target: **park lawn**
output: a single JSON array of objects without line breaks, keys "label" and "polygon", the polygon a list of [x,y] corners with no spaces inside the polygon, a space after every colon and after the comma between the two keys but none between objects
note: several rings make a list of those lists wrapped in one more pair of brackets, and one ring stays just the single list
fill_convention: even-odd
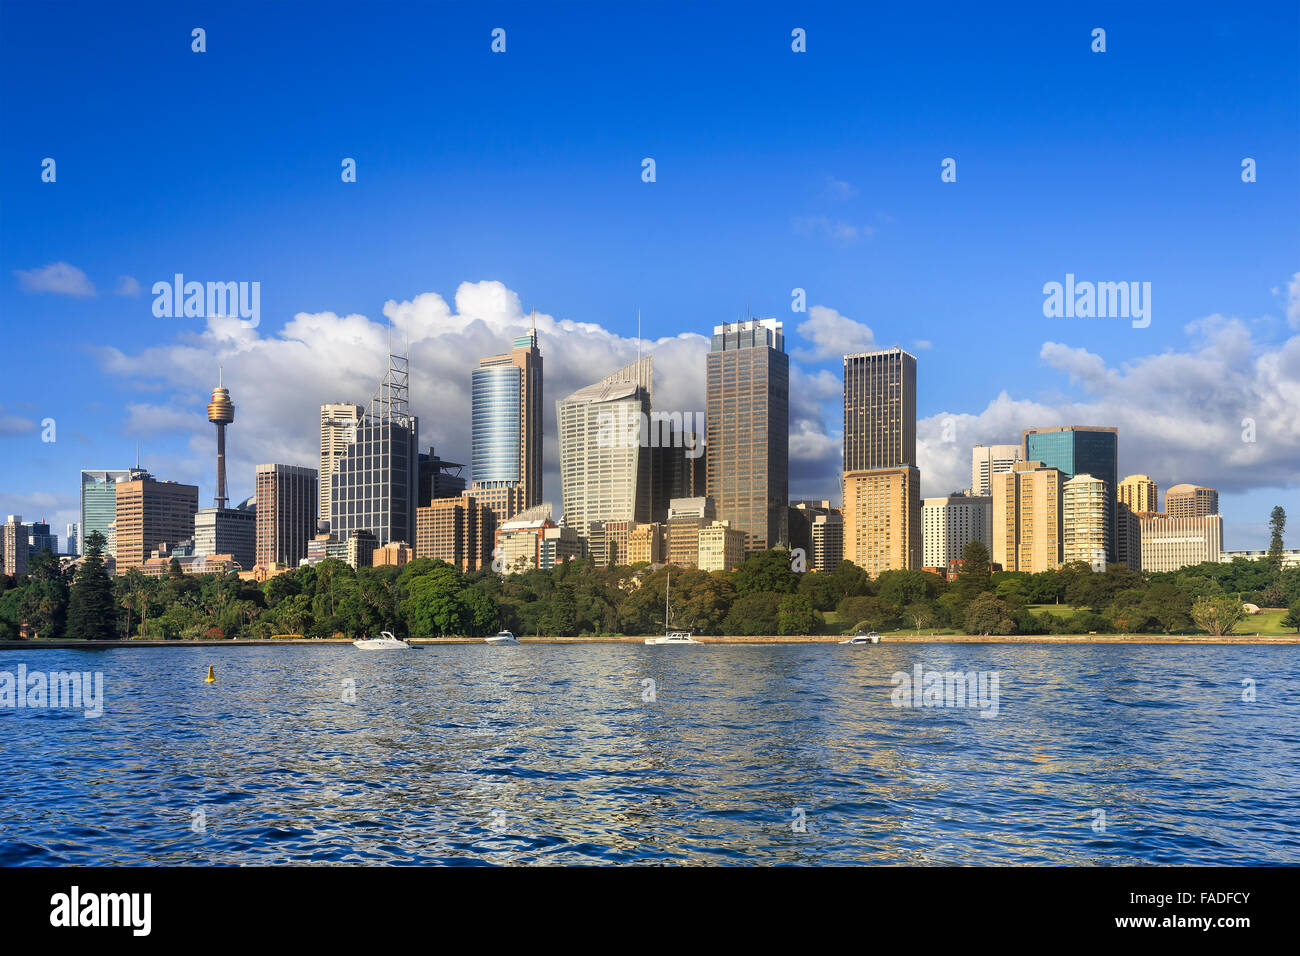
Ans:
[{"label": "park lawn", "polygon": [[1048,615],[1061,618],[1068,617],[1080,610],[1078,607],[1064,604],[1030,604],[1025,606],[1029,611],[1039,616]]},{"label": "park lawn", "polygon": [[1262,609],[1258,615],[1247,615],[1234,627],[1231,633],[1241,635],[1251,635],[1256,634],[1274,636],[1286,636],[1296,634],[1296,629],[1282,626],[1281,621],[1287,613],[1287,609]]}]

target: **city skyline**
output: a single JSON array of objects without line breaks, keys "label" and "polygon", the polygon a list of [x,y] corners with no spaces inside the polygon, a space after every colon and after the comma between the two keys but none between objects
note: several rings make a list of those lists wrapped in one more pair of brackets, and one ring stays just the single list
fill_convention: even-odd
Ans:
[{"label": "city skyline", "polygon": [[[917,451],[923,497],[967,488],[971,445],[1015,442],[1023,429],[1091,422],[1120,429],[1119,474],[1150,474],[1162,489],[1186,482],[1219,489],[1227,548],[1263,547],[1269,508],[1297,509],[1300,383],[1300,207],[1291,177],[1299,103],[1289,45],[1297,13],[1290,8],[1235,11],[1209,39],[1198,24],[1140,11],[1106,10],[1109,52],[1090,53],[1087,26],[1049,11],[1029,12],[991,34],[973,10],[936,23],[902,12],[796,13],[760,5],[739,25],[717,10],[699,11],[686,35],[671,21],[598,23],[513,8],[502,13],[512,41],[504,57],[489,54],[485,27],[465,10],[411,11],[409,30],[378,17],[346,38],[361,62],[400,63],[400,84],[358,70],[305,89],[277,78],[344,50],[332,31],[274,11],[209,13],[210,50],[192,54],[183,16],[165,10],[124,32],[108,11],[84,7],[83,30],[66,32],[16,6],[6,33],[40,40],[26,45],[1,37],[7,138],[0,157],[6,212],[0,299],[12,351],[25,356],[0,387],[0,509],[61,526],[78,520],[78,470],[128,467],[140,442],[144,466],[213,498],[212,427],[199,408],[220,365],[241,409],[227,452],[231,502],[250,497],[258,463],[313,464],[320,404],[370,395],[390,322],[410,339],[412,406],[430,440],[457,462],[470,456],[467,370],[528,332],[534,307],[550,397],[567,394],[643,352],[657,357],[660,407],[704,410],[705,329],[756,314],[784,322],[791,371],[790,499],[834,497],[843,435],[839,365],[842,354],[897,346],[919,355]],[[196,281],[260,282],[259,322],[156,315],[154,285],[181,274]],[[1044,316],[1045,283],[1150,281],[1151,322]],[[158,137],[153,116],[206,114],[229,100],[231,85],[248,94],[247,140],[226,151],[195,151],[184,137]],[[1109,133],[1057,136],[1073,115],[1132,121],[1121,160]],[[560,501],[553,409],[544,405],[543,500]],[[841,88],[838,69],[868,41],[875,73]],[[699,75],[653,66],[666,43]],[[437,64],[419,56],[422,35],[445,37]],[[806,55],[789,51],[792,17],[810,37]],[[275,46],[283,63],[270,71],[250,37]],[[161,66],[178,81],[144,90],[139,82]],[[50,50],[72,66],[50,77],[41,68]],[[179,214],[160,215],[138,202],[143,190]],[[57,182],[41,182],[41,159],[58,160]],[[340,181],[339,162],[356,159],[357,182]],[[943,158],[956,157],[956,182],[939,179]],[[1241,181],[1244,156],[1258,162],[1257,182]],[[1222,67],[1243,60],[1258,68],[1252,77]],[[656,160],[656,182],[641,180],[645,157]],[[578,68],[548,70],[558,50]],[[1186,54],[1211,45],[1213,65]],[[999,108],[1012,88],[1023,109]]]}]

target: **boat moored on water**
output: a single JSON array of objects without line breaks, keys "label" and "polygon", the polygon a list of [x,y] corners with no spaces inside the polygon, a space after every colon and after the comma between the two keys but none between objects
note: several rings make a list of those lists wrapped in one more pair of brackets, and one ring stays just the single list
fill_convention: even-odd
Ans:
[{"label": "boat moored on water", "polygon": [[648,638],[643,642],[647,645],[660,645],[693,644],[698,645],[703,642],[695,640],[690,632],[682,631],[672,631],[662,637]]},{"label": "boat moored on water", "polygon": [[485,643],[494,645],[515,644],[519,644],[518,639],[509,630],[502,630],[494,636],[485,639]]},{"label": "boat moored on water", "polygon": [[377,638],[365,638],[354,641],[353,645],[361,650],[410,649],[411,645],[395,637],[391,632],[381,630],[381,636]]},{"label": "boat moored on water", "polygon": [[878,644],[882,641],[879,633],[873,631],[868,633],[859,632],[849,639],[838,643],[842,644],[853,645]]}]

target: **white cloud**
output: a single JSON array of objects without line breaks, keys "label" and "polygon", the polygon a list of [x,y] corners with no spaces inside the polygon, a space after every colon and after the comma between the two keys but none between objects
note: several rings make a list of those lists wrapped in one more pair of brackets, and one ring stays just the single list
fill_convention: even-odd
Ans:
[{"label": "white cloud", "polygon": [[122,275],[118,277],[116,289],[114,290],[116,295],[133,297],[138,296],[142,293],[142,288],[138,280],[131,276],[127,275]]},{"label": "white cloud", "polygon": [[839,200],[846,200],[858,196],[858,190],[849,183],[828,174],[825,178],[826,189],[832,198]]},{"label": "white cloud", "polygon": [[813,349],[797,349],[792,354],[801,361],[811,362],[842,359],[843,355],[875,348],[874,332],[865,324],[851,319],[828,307],[816,305],[809,308],[809,318],[797,326],[798,335],[814,345]]},{"label": "white cloud", "polygon": [[0,437],[26,434],[35,431],[37,427],[35,421],[22,416],[6,413],[3,406],[0,406]]},{"label": "white cloud", "polygon": [[95,296],[94,286],[82,270],[66,262],[59,261],[39,268],[27,270],[14,270],[24,291],[36,293],[48,293],[84,297]]},{"label": "white cloud", "polygon": [[840,243],[851,243],[863,238],[871,238],[876,232],[875,227],[868,225],[858,225],[821,215],[817,216],[797,217],[792,220],[793,229],[798,234],[806,236],[822,235]]}]

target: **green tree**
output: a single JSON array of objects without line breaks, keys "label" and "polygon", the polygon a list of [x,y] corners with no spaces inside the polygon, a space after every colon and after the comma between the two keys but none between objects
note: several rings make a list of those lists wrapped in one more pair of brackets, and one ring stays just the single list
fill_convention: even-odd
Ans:
[{"label": "green tree", "polygon": [[779,633],[779,611],[782,594],[774,592],[761,592],[742,595],[734,602],[722,624],[725,634],[743,636],[770,635]]},{"label": "green tree", "polygon": [[411,579],[408,588],[409,592],[402,609],[406,618],[411,636],[420,637],[442,636],[466,632],[472,622],[469,609],[459,596],[462,588],[459,571],[446,563],[424,575]]},{"label": "green tree", "polygon": [[979,594],[991,590],[991,578],[988,548],[978,539],[973,539],[965,545],[962,552],[961,563],[953,587],[964,604],[971,602]]},{"label": "green tree", "polygon": [[1300,602],[1289,608],[1288,613],[1281,619],[1280,624],[1284,627],[1291,627],[1300,631]]},{"label": "green tree", "polygon": [[965,624],[968,634],[986,636],[993,634],[1006,635],[1014,633],[1014,623],[1009,616],[1004,602],[991,593],[981,593],[971,602],[966,611]]},{"label": "green tree", "polygon": [[1272,509],[1268,525],[1270,533],[1270,543],[1267,558],[1274,577],[1280,576],[1283,564],[1284,538],[1286,523],[1286,514],[1284,508],[1279,505]]},{"label": "green tree", "polygon": [[809,598],[801,594],[790,594],[781,598],[778,607],[778,633],[784,635],[808,635],[817,631],[818,617]]},{"label": "green tree", "polygon": [[738,596],[766,592],[789,594],[797,592],[800,576],[791,570],[789,552],[777,549],[754,553],[737,567],[732,576],[732,582]]},{"label": "green tree", "polygon": [[61,636],[65,628],[69,593],[67,584],[59,567],[57,558],[47,549],[41,549],[30,561],[28,571],[28,581],[19,603],[20,621],[33,629],[37,637],[53,638]]},{"label": "green tree", "polygon": [[103,554],[105,539],[102,533],[93,530],[87,537],[85,554],[71,586],[68,605],[66,633],[69,637],[90,640],[111,640],[116,638],[116,615],[111,582],[104,567]]},{"label": "green tree", "polygon": [[1245,615],[1244,607],[1239,599],[1227,596],[1221,597],[1198,597],[1191,609],[1191,616],[1194,622],[1212,636],[1222,636],[1230,632],[1233,628]]},{"label": "green tree", "polygon": [[935,614],[931,605],[924,602],[918,602],[907,605],[903,610],[903,620],[914,628],[918,637],[922,628],[934,624]]}]

